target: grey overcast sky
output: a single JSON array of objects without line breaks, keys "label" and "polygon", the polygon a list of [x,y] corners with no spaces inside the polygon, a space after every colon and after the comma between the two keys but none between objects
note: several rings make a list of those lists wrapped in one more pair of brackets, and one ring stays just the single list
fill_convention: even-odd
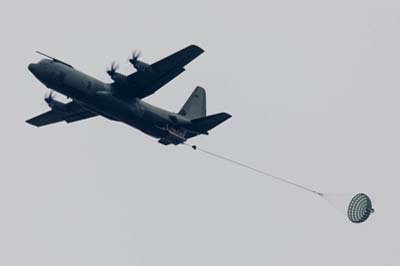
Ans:
[{"label": "grey overcast sky", "polygon": [[[132,266],[157,266],[327,265],[400,266],[400,217],[398,205],[400,132],[399,118],[400,108],[400,1],[370,1],[366,0],[196,1],[1,1],[0,15],[1,43],[1,65],[0,212],[0,265],[15,266],[37,265],[44,266]],[[366,191],[373,199],[377,211],[368,222],[356,226],[316,196],[183,147],[163,147],[153,139],[130,127],[98,118],[69,125],[60,124],[38,129],[26,124],[24,120],[47,110],[42,98],[47,90],[27,71],[27,65],[42,58],[33,51],[39,50],[69,62],[77,68],[104,81],[110,80],[104,72],[112,60],[118,60],[125,74],[133,71],[126,60],[134,49],[141,49],[144,61],[152,62],[191,44],[200,45],[206,52],[188,66],[185,73],[146,100],[169,110],[178,110],[197,84],[207,88],[209,113],[227,111],[234,117],[216,129],[208,136],[196,138],[193,143],[318,190],[337,193]]]}]

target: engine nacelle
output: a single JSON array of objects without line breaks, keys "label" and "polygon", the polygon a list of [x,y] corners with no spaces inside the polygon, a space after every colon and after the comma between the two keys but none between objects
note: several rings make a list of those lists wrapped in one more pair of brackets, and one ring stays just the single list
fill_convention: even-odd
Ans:
[{"label": "engine nacelle", "polygon": [[67,113],[68,113],[68,109],[65,104],[56,100],[49,98],[51,99],[46,98],[45,100],[50,108],[54,111],[56,112]]},{"label": "engine nacelle", "polygon": [[117,83],[123,83],[127,82],[127,77],[124,75],[116,72],[114,73],[112,74],[114,75],[110,75],[111,79]]},{"label": "engine nacelle", "polygon": [[148,64],[144,62],[137,60],[133,62],[131,62],[135,69],[140,72],[151,72],[149,73],[153,72],[153,70],[151,66],[151,65]]}]

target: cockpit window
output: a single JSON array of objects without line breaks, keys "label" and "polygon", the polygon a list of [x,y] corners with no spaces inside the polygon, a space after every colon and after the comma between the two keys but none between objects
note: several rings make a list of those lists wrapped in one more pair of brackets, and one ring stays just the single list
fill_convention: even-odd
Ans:
[{"label": "cockpit window", "polygon": [[39,61],[39,64],[51,63],[53,61],[49,59],[43,59]]}]

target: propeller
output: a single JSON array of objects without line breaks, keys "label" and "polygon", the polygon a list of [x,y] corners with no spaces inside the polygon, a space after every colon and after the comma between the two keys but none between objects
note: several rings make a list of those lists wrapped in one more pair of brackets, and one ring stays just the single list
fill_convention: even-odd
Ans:
[{"label": "propeller", "polygon": [[133,65],[135,65],[138,60],[138,59],[141,55],[141,52],[137,50],[135,50],[134,52],[133,50],[132,56],[129,60],[129,62]]},{"label": "propeller", "polygon": [[114,60],[111,64],[110,68],[107,70],[107,74],[111,77],[113,77],[114,76],[116,72],[119,67],[118,63],[117,65],[115,61]]},{"label": "propeller", "polygon": [[52,91],[50,91],[50,92],[46,94],[44,99],[46,103],[50,105],[53,101],[55,98],[55,93]]}]

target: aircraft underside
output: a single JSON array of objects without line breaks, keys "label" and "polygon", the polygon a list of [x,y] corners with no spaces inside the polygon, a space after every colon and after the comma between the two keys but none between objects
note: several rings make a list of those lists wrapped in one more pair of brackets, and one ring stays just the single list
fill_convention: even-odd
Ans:
[{"label": "aircraft underside", "polygon": [[117,65],[113,63],[107,73],[114,82],[110,84],[106,84],[75,69],[71,65],[41,53],[41,54],[51,59],[42,59],[38,64],[31,64],[27,67],[44,85],[72,99],[72,101],[65,103],[55,100],[51,92],[45,99],[51,110],[28,120],[27,123],[39,127],[63,121],[70,123],[98,116],[102,116],[111,120],[125,123],[140,130],[146,134],[158,139],[161,144],[167,145],[172,144],[177,145],[183,143],[188,139],[201,134],[206,134],[212,129],[231,117],[228,113],[223,113],[207,116],[206,111],[206,97],[205,90],[200,87],[196,88],[178,113],[170,112],[144,102],[142,99],[152,94],[185,70],[184,66],[202,53],[202,49],[194,45],[191,45],[152,64],[147,64],[137,59],[141,55],[135,52],[129,61],[137,71],[127,76],[117,72]]}]

